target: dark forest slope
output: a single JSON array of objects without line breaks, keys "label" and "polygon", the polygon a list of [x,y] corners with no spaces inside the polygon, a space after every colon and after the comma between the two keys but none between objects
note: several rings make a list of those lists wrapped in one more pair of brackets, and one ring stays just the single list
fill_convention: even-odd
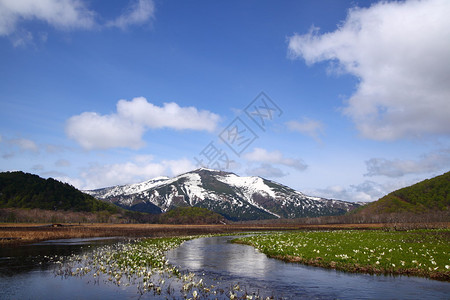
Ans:
[{"label": "dark forest slope", "polygon": [[0,174],[0,208],[36,208],[48,210],[64,210],[90,212],[107,211],[111,213],[117,213],[120,209],[113,205],[99,200],[78,190],[69,184],[60,182],[52,178],[44,179],[36,175],[22,172],[4,172]]}]

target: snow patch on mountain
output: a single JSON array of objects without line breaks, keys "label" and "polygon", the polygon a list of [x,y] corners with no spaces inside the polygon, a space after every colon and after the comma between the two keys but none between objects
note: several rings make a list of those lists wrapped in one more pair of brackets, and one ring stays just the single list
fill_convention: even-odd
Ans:
[{"label": "snow patch on mountain", "polygon": [[238,187],[246,192],[247,196],[251,196],[255,193],[259,193],[263,192],[267,194],[268,196],[272,197],[276,196],[274,191],[268,186],[264,182],[262,178],[258,177],[240,177],[234,174],[230,174],[223,176],[218,176],[217,179],[223,182],[232,186]]},{"label": "snow patch on mountain", "polygon": [[307,196],[300,192],[283,185],[258,177],[241,177],[232,173],[202,168],[172,178],[160,177],[139,183],[105,188],[86,192],[99,199],[133,209],[135,206],[142,210],[142,205],[148,205],[158,209],[163,212],[177,206],[196,206],[205,207],[236,220],[281,217],[290,218],[342,214],[360,205],[343,201],[326,199],[317,197]]}]

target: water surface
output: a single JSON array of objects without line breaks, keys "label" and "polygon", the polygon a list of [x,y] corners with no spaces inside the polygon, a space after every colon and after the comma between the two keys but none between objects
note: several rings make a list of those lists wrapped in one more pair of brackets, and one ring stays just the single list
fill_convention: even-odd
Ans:
[{"label": "water surface", "polygon": [[56,256],[69,256],[73,254],[78,254],[91,251],[96,247],[107,244],[115,243],[124,239],[120,238],[91,238],[77,239],[66,239],[46,241],[28,245],[0,248],[0,299],[113,299],[118,297],[124,299],[131,299],[138,298],[135,289],[123,289],[119,287],[100,284],[94,284],[93,278],[84,278],[70,277],[62,278],[55,275],[53,258]]},{"label": "water surface", "polygon": [[[186,242],[176,249],[169,251],[167,255],[170,262],[186,272],[191,271],[197,274],[198,278],[203,278],[206,287],[212,284],[218,289],[224,289],[225,293],[216,296],[220,299],[227,299],[230,291],[238,284],[242,296],[242,291],[257,295],[288,299],[450,299],[450,283],[430,280],[422,278],[401,276],[397,277],[359,274],[353,274],[283,262],[274,259],[270,259],[250,246],[229,243],[232,237],[197,238]],[[118,238],[91,238],[48,241],[25,246],[0,248],[0,299],[155,299],[172,299],[175,294],[158,296],[152,293],[139,294],[135,286],[120,286],[97,281],[90,275],[82,277],[55,276],[55,265],[52,258],[77,254],[88,253],[97,247],[118,242]],[[179,288],[172,284],[172,288]]]},{"label": "water surface", "polygon": [[183,270],[189,270],[221,282],[222,285],[230,285],[234,282],[239,282],[240,288],[246,289],[248,293],[257,293],[263,296],[273,296],[289,299],[441,299],[450,299],[450,284],[418,277],[354,274],[285,262],[269,258],[250,246],[228,243],[233,237],[214,237],[196,239],[186,242],[176,249],[169,251],[167,256],[170,262]]}]

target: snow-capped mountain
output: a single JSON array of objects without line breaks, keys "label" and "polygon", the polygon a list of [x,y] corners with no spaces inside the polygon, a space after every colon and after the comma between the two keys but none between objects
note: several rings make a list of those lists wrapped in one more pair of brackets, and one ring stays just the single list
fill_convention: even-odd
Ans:
[{"label": "snow-capped mountain", "polygon": [[174,207],[183,206],[190,206],[203,207],[218,213],[231,220],[249,220],[275,218],[286,218],[309,217],[332,215],[340,215],[361,205],[337,200],[332,200],[316,197],[307,196],[284,185],[259,177],[241,177],[233,173],[201,168],[172,178],[162,177],[155,178],[141,183],[110,187],[85,192],[101,200],[107,201],[128,209],[138,211],[156,213],[164,212]]}]

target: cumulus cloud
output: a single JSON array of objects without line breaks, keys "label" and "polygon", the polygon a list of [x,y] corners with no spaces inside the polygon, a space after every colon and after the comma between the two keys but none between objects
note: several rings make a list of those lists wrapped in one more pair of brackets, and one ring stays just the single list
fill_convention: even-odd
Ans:
[{"label": "cumulus cloud", "polygon": [[66,123],[66,133],[68,137],[75,140],[84,148],[88,150],[97,149],[105,149],[117,147],[126,147],[134,149],[137,149],[143,146],[144,144],[141,138],[144,132],[144,127],[120,116],[115,114],[111,115],[100,115],[94,112],[86,112],[79,115],[74,116],[68,119]]},{"label": "cumulus cloud", "polygon": [[287,158],[279,151],[274,151],[270,152],[265,149],[259,148],[254,148],[252,152],[247,153],[242,157],[245,159],[252,162],[259,162],[267,164],[278,164],[286,166],[291,167],[300,171],[306,170],[307,166],[302,160],[298,159],[291,158]]},{"label": "cumulus cloud", "polygon": [[23,21],[36,20],[45,22],[58,29],[92,28],[95,23],[94,19],[95,13],[87,8],[81,1],[77,0],[0,0],[0,36],[9,35],[15,31],[19,23]]},{"label": "cumulus cloud", "polygon": [[115,115],[110,116],[110,115],[103,116],[93,112],[86,112],[79,115],[71,117],[67,122],[66,127],[66,133],[68,137],[74,139],[85,149],[106,149],[116,147],[127,147],[136,149],[144,145],[141,138],[144,131],[143,127],[121,118]]},{"label": "cumulus cloud", "polygon": [[107,27],[108,26],[118,27],[124,30],[130,26],[135,25],[141,25],[149,22],[154,17],[154,13],[155,9],[153,1],[149,0],[137,0],[132,3],[128,7],[123,14],[113,21],[107,23]]},{"label": "cumulus cloud", "polygon": [[162,107],[160,107],[148,102],[144,97],[133,98],[133,101],[120,100],[117,105],[117,113],[122,117],[131,120],[136,123],[144,125],[150,128],[169,128],[181,130],[184,129],[214,131],[219,120],[219,116],[206,110],[199,111],[194,107],[180,107],[176,102],[164,103]]},{"label": "cumulus cloud", "polygon": [[301,122],[293,120],[286,123],[287,126],[290,130],[302,133],[302,134],[307,135],[313,138],[317,141],[320,141],[320,135],[322,135],[324,130],[324,126],[322,122],[315,120],[313,120],[308,118],[304,118]]},{"label": "cumulus cloud", "polygon": [[175,103],[166,103],[161,107],[149,103],[145,98],[139,97],[130,101],[124,100],[120,100],[117,104],[117,113],[106,115],[101,115],[94,112],[86,112],[69,118],[66,123],[66,133],[68,137],[74,139],[84,148],[88,150],[97,149],[105,149],[119,147],[123,147],[137,149],[143,146],[142,136],[147,129],[170,128],[180,130],[184,129],[212,131],[216,128],[220,116],[205,110],[200,111],[193,107],[181,107]]},{"label": "cumulus cloud", "polygon": [[153,19],[155,8],[152,0],[139,0],[131,1],[129,5],[122,14],[113,20],[107,20],[102,24],[98,22],[98,13],[88,8],[84,0],[0,0],[0,36],[8,36],[11,40],[14,47],[24,46],[35,41],[45,42],[48,38],[48,34],[44,32],[35,32],[26,26],[26,21],[37,21],[45,23],[58,30],[77,30],[82,29],[86,30],[113,27],[125,29],[131,26],[142,25],[149,22]]},{"label": "cumulus cloud", "polygon": [[450,168],[450,150],[444,150],[439,152],[435,152],[424,155],[417,160],[402,160],[398,159],[394,160],[390,160],[382,158],[373,158],[367,161],[366,160],[366,165],[368,173],[364,176],[376,176],[399,177],[409,174],[417,174],[444,171],[448,171]]},{"label": "cumulus cloud", "polygon": [[318,28],[312,27],[308,33],[302,35],[296,34],[289,38],[289,54],[291,58],[303,58],[308,65],[323,61],[330,61],[333,66],[337,66],[336,71],[355,75],[360,80],[356,91],[349,99],[343,112],[352,118],[362,136],[377,140],[392,140],[402,138],[422,137],[431,134],[450,134],[450,84],[450,64],[446,63],[450,60],[450,2],[446,0],[409,0],[411,1],[380,2],[368,8],[354,8],[349,11],[346,20],[333,32],[320,34]]},{"label": "cumulus cloud", "polygon": [[174,176],[191,170],[195,167],[189,159],[180,159],[178,160],[164,160],[160,162],[154,162],[150,161],[145,163],[139,163],[129,162],[105,165],[98,165],[92,166],[81,174],[83,181],[83,185],[77,187],[84,189],[93,189],[122,184],[134,183],[160,176]]}]

